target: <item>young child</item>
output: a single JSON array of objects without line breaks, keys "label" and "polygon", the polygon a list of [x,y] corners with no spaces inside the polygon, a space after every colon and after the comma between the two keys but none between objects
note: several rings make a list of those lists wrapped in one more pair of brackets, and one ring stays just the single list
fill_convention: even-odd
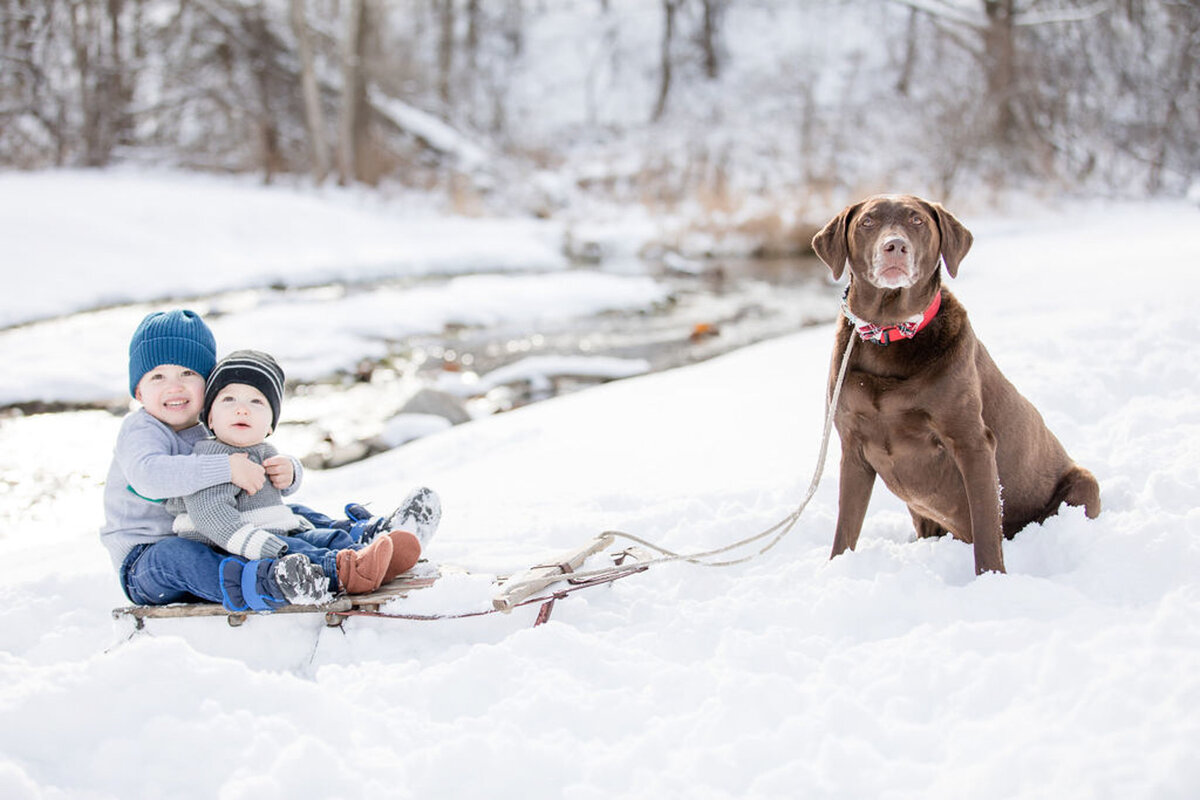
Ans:
[{"label": "young child", "polygon": [[[193,455],[193,446],[208,435],[198,420],[203,405],[205,380],[216,364],[215,339],[203,320],[192,311],[177,310],[149,314],[136,329],[129,346],[130,392],[143,406],[125,419],[117,440],[105,490],[106,520],[100,534],[116,568],[123,590],[134,604],[162,604],[203,599],[241,609],[249,606],[249,600],[267,608],[286,603],[304,603],[328,590],[304,555],[295,552],[278,559],[235,560],[205,543],[180,537],[171,532],[174,516],[165,509],[161,498],[182,497],[214,485],[231,482],[248,492],[258,492],[268,481],[286,494],[294,490],[296,463],[279,455],[259,466],[241,453]],[[322,525],[344,527],[356,538],[368,539],[380,529],[390,529],[391,518],[369,517],[359,509],[354,520],[336,522],[298,506],[297,511]],[[437,503],[424,507],[430,529],[437,527]]]},{"label": "young child", "polygon": [[[222,483],[167,502],[167,510],[177,514],[173,529],[181,536],[202,541],[246,559],[278,558],[285,553],[303,553],[328,579],[330,591],[355,594],[370,592],[416,565],[425,539],[433,533],[428,523],[438,515],[437,495],[425,488],[413,493],[391,521],[396,528],[362,546],[345,530],[316,528],[283,502],[281,493],[273,484],[251,493],[231,483]],[[283,371],[269,354],[251,350],[238,350],[217,363],[207,381],[201,415],[213,437],[196,443],[192,452],[197,455],[221,455],[246,454],[252,462],[266,464],[279,454],[265,440],[278,424],[284,381]],[[301,479],[298,464],[281,465],[281,481],[295,487]]]}]

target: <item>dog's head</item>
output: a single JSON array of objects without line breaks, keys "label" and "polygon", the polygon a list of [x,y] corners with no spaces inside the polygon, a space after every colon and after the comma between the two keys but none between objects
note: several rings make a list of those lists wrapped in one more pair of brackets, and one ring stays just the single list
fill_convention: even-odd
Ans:
[{"label": "dog's head", "polygon": [[950,275],[954,277],[973,240],[971,233],[941,205],[910,195],[875,195],[848,207],[827,223],[812,240],[813,249],[832,271],[835,279],[839,279],[847,266],[853,276],[863,279],[878,289],[904,289],[917,285],[936,273],[940,254]]}]

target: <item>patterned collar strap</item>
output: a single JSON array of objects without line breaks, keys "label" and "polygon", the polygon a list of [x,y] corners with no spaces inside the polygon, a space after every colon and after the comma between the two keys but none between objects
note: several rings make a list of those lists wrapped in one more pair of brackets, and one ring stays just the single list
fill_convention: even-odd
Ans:
[{"label": "patterned collar strap", "polygon": [[848,303],[849,285],[843,296],[841,312],[853,326],[862,340],[874,342],[884,346],[901,339],[911,339],[937,315],[941,302],[941,290],[937,292],[923,314],[916,315],[896,325],[880,326],[857,317],[850,311]]}]

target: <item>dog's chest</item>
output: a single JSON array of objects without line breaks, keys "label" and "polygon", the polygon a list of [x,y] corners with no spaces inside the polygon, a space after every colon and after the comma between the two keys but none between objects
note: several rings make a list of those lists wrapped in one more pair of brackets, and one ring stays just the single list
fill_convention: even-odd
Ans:
[{"label": "dog's chest", "polygon": [[937,432],[936,422],[919,383],[910,380],[882,377],[852,370],[847,376],[835,421],[844,446],[858,449],[871,466],[886,478],[893,472],[905,473],[907,482],[919,481],[922,473],[934,477],[946,463],[946,449]]}]

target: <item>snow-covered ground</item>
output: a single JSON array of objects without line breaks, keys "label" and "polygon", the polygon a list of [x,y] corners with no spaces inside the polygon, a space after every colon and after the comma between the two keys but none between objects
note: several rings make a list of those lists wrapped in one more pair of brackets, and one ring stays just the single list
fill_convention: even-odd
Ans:
[{"label": "snow-covered ground", "polygon": [[[1040,410],[1072,455],[1100,478],[1105,512],[1093,522],[1073,508],[1005,544],[1009,574],[974,577],[970,547],[951,540],[914,542],[906,511],[879,486],[857,552],[827,561],[836,509],[836,443],[820,491],[791,535],[765,556],[730,569],[671,564],[559,602],[548,625],[531,628],[536,608],[460,621],[416,622],[354,618],[338,631],[316,617],[253,618],[237,630],[218,620],[155,620],[140,634],[108,613],[124,601],[99,538],[102,482],[119,419],[101,410],[0,420],[0,686],[0,796],[7,798],[588,797],[797,798],[1195,798],[1200,789],[1200,415],[1195,298],[1200,295],[1200,213],[1190,205],[1073,205],[1005,218],[963,218],[977,240],[952,286],[999,365]],[[387,608],[398,613],[460,612],[490,607],[489,575],[527,566],[615,527],[684,551],[714,547],[759,531],[787,514],[807,487],[817,454],[832,327],[827,325],[673,372],[638,377],[463,425],[349,467],[309,475],[300,500],[331,511],[352,498],[385,509],[418,482],[440,491],[446,514],[428,555],[480,574],[450,577]],[[539,270],[557,269],[553,238],[526,222],[392,219],[341,199],[241,187],[212,208],[187,181],[157,181],[159,197],[133,218],[128,204],[142,193],[128,176],[21,176],[0,181],[0,237],[7,285],[0,307],[7,323],[112,303],[253,286],[299,272],[298,282],[375,277],[387,269],[432,272]],[[120,397],[127,337],[145,305],[0,331],[0,387],[55,398],[69,382]],[[327,298],[310,297],[312,314],[272,314],[270,346],[292,340],[343,355],[369,338],[350,335],[361,316],[320,313]],[[190,202],[205,219],[194,227],[169,222],[166,241],[145,241],[145,232]],[[215,326],[223,350],[246,345],[262,332],[250,324]],[[536,319],[542,303],[527,286],[503,305]],[[472,306],[472,275],[444,303]],[[276,224],[300,207],[305,220],[295,231]],[[95,203],[108,192],[125,203]]]}]

